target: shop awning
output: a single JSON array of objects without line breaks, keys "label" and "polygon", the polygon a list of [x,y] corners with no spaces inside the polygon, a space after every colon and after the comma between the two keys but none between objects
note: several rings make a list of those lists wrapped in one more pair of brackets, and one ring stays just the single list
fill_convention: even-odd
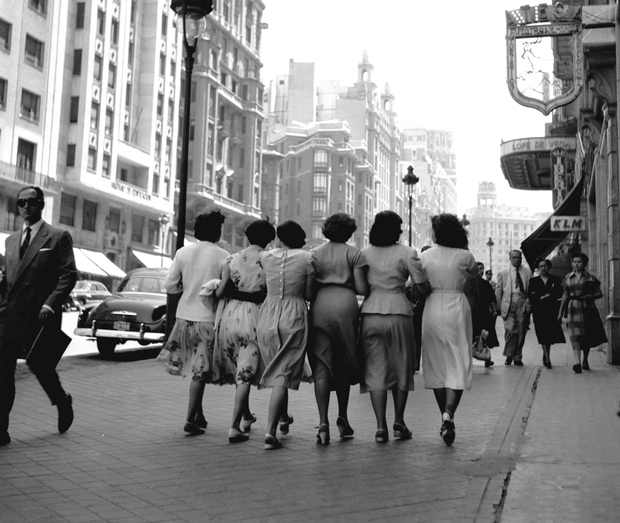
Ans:
[{"label": "shop awning", "polygon": [[94,275],[107,277],[109,274],[102,269],[82,252],[81,248],[74,247],[73,249],[77,270],[80,272],[89,274]]},{"label": "shop awning", "polygon": [[168,256],[149,253],[138,251],[132,248],[132,252],[135,256],[145,267],[150,268],[158,268],[162,267],[166,268],[170,268],[172,261]]},{"label": "shop awning", "polygon": [[522,242],[521,247],[522,252],[530,267],[534,272],[536,260],[541,257],[547,257],[560,242],[567,236],[568,232],[551,231],[551,220],[556,216],[575,216],[579,215],[580,209],[580,202],[583,190],[584,182],[584,178],[582,177],[564,200],[544,223]]},{"label": "shop awning", "polygon": [[122,278],[127,274],[123,271],[108,258],[103,253],[81,248],[82,253],[93,262],[100,268],[109,275],[114,278]]}]

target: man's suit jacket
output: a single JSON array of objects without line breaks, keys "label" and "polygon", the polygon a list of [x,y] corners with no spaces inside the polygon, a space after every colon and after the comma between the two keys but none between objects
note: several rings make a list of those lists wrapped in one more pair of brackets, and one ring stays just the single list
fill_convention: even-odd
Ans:
[{"label": "man's suit jacket", "polygon": [[39,313],[44,304],[48,306],[55,312],[49,322],[60,330],[62,319],[62,308],[77,279],[77,273],[73,251],[71,235],[66,231],[43,222],[27,249],[21,261],[19,253],[20,249],[21,230],[11,234],[6,241],[6,287],[4,296],[0,296],[0,315],[5,317],[5,337],[23,349],[29,348],[41,327]]},{"label": "man's suit jacket", "polygon": [[[497,281],[495,291],[497,303],[500,305],[500,310],[502,318],[506,318],[508,314],[511,300],[511,295],[516,290],[512,288],[515,284],[511,275],[512,265],[510,267],[500,270],[497,275]],[[524,296],[526,296],[530,279],[532,275],[530,269],[522,265],[519,269],[519,273],[523,281],[524,289]]]}]

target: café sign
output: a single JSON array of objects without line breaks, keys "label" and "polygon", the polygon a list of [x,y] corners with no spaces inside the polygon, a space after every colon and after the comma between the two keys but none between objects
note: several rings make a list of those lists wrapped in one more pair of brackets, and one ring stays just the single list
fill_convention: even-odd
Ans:
[{"label": "caf\u00e9 sign", "polygon": [[[546,115],[556,108],[570,103],[578,97],[583,88],[584,78],[581,6],[569,5],[558,2],[552,5],[525,6],[511,11],[506,11],[507,25],[507,82],[509,91],[514,100],[521,105],[536,109]],[[564,47],[558,39],[555,49],[566,49],[566,55],[556,56],[555,52],[550,54],[551,45],[550,38],[569,40],[569,45]],[[552,67],[548,68],[547,63],[553,63]]]},{"label": "caf\u00e9 sign", "polygon": [[569,232],[586,231],[586,225],[585,218],[581,216],[551,216],[551,231],[556,232]]}]

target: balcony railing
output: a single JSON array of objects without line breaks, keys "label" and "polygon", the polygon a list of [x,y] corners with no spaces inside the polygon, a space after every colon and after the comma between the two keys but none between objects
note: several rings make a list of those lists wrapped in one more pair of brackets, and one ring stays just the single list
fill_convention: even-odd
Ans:
[{"label": "balcony railing", "polygon": [[[200,183],[189,183],[187,187],[188,194],[195,194],[210,199],[216,204],[224,208],[243,215],[259,218],[261,217],[261,210],[249,204],[246,204],[225,196],[214,191],[213,188]],[[179,185],[177,180],[176,189],[179,190]]]},{"label": "balcony railing", "polygon": [[12,165],[4,162],[0,162],[0,179],[15,181],[30,185],[38,186],[49,192],[57,193],[58,191],[59,184],[57,180],[41,173]]}]

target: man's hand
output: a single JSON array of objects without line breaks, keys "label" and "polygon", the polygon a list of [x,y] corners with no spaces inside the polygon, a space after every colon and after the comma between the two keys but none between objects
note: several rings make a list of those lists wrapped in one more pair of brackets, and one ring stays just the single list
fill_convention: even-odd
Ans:
[{"label": "man's hand", "polygon": [[39,315],[39,320],[43,322],[45,322],[52,318],[52,317],[54,313],[49,309],[45,307],[44,307],[40,310]]}]

